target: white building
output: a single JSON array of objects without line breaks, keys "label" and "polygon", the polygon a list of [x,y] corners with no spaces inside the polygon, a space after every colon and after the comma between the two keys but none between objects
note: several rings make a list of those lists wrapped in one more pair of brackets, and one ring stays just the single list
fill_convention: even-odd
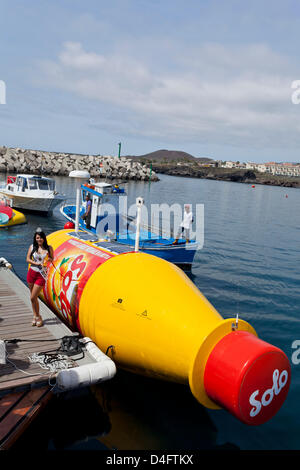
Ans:
[{"label": "white building", "polygon": [[275,175],[289,176],[300,177],[300,164],[271,162],[263,163],[247,162],[246,164],[230,161],[226,161],[222,166],[226,168],[244,168],[253,170],[257,171],[261,173],[269,173]]},{"label": "white building", "polygon": [[235,168],[237,166],[237,162],[230,161],[226,161],[225,164],[224,166],[223,164],[223,167],[228,168]]},{"label": "white building", "polygon": [[258,164],[255,169],[259,172],[263,173],[267,172],[267,168],[265,164]]},{"label": "white building", "polygon": [[251,162],[247,162],[246,165],[246,169],[254,169],[256,164]]}]

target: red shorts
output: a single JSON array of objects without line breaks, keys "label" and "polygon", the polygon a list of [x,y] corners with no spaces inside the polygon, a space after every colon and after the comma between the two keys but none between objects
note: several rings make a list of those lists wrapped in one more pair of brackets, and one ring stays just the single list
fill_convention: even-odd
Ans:
[{"label": "red shorts", "polygon": [[45,284],[45,280],[42,275],[38,272],[30,268],[28,271],[27,276],[27,282],[30,284],[36,284],[43,287]]}]

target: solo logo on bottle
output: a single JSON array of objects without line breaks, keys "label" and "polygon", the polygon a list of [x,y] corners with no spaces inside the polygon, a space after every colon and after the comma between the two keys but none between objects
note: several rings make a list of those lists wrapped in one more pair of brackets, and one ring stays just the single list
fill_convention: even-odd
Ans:
[{"label": "solo logo on bottle", "polygon": [[250,417],[254,417],[260,413],[262,406],[266,407],[273,401],[274,395],[277,396],[288,382],[288,372],[284,369],[279,376],[279,370],[275,369],[273,373],[273,386],[265,391],[262,396],[261,401],[256,399],[257,395],[259,395],[260,391],[259,389],[252,393],[250,397],[249,402],[253,407],[250,412]]}]

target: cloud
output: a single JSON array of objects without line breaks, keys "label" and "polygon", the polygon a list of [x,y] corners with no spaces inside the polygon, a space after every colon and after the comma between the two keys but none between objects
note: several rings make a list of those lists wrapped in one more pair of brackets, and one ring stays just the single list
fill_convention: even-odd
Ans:
[{"label": "cloud", "polygon": [[[110,115],[108,129],[120,125],[120,112],[123,118],[122,125],[123,132],[134,133],[139,137],[166,139],[179,142],[192,141],[244,147],[291,147],[300,143],[299,125],[300,107],[291,104],[291,82],[296,79],[294,66],[288,59],[276,53],[267,44],[255,44],[235,46],[210,43],[188,49],[181,44],[171,44],[167,41],[160,46],[156,39],[152,46],[143,44],[145,55],[141,57],[141,45],[134,43],[131,49],[127,46],[113,52],[87,51],[80,42],[64,42],[56,60],[46,60],[39,62],[40,83],[44,86],[56,88],[69,92],[82,99],[104,104]],[[101,119],[101,126],[105,125],[105,119]]]}]

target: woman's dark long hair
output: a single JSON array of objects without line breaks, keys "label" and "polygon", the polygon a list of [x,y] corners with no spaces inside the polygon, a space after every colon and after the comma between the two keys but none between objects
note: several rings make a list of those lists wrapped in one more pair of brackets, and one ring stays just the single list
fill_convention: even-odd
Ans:
[{"label": "woman's dark long hair", "polygon": [[39,246],[36,240],[36,236],[38,235],[43,239],[43,243],[42,247],[47,250],[49,255],[50,255],[50,250],[45,233],[43,231],[39,230],[37,230],[34,235],[33,240],[33,248],[31,252],[30,258],[31,258],[34,252],[37,251],[38,251]]}]

